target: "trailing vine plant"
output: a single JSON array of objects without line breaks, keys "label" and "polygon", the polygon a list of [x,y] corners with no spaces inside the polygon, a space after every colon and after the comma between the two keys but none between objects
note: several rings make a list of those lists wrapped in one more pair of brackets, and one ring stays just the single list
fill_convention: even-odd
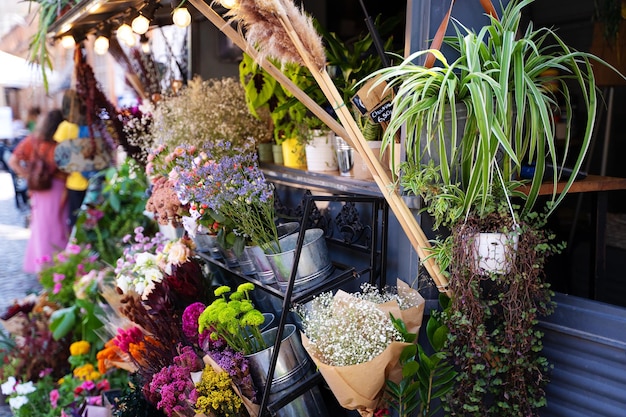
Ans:
[{"label": "trailing vine plant", "polygon": [[[539,317],[550,314],[553,309],[552,292],[544,276],[543,268],[548,255],[558,252],[563,246],[550,243],[554,237],[543,228],[545,220],[536,213],[531,213],[516,226],[508,215],[496,211],[482,218],[470,217],[452,228],[452,257],[450,267],[450,288],[453,294],[450,307],[444,314],[450,333],[447,343],[447,348],[458,372],[455,386],[443,406],[453,416],[509,416],[538,416],[538,409],[546,404],[544,387],[548,380],[546,374],[549,368],[547,360],[541,356],[543,334],[535,328]],[[479,231],[501,231],[515,229],[519,239],[514,255],[509,255],[510,269],[508,273],[500,274],[479,272],[473,262],[474,239]]]}]

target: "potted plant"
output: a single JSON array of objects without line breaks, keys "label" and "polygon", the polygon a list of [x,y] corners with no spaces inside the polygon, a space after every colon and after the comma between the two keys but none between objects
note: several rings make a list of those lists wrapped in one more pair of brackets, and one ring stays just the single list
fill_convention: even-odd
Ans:
[{"label": "potted plant", "polygon": [[[276,146],[284,147],[286,142],[288,149],[281,149],[281,153],[277,155],[278,149],[274,153],[274,162],[283,163],[287,166],[299,168],[306,167],[306,158],[304,152],[304,142],[299,138],[306,138],[301,133],[306,126],[305,120],[309,114],[307,108],[294,97],[289,91],[285,89],[268,73],[248,55],[244,54],[239,70],[240,81],[244,87],[246,94],[246,102],[251,113],[260,119],[268,112]],[[281,67],[286,76],[302,90],[307,90],[315,86],[306,68],[296,64],[286,64]]]},{"label": "potted plant", "polygon": [[[380,154],[380,148],[382,143],[383,127],[380,123],[374,122],[367,112],[363,112],[357,108],[352,99],[357,93],[358,83],[369,75],[383,66],[381,57],[373,52],[373,39],[369,32],[358,37],[358,40],[351,42],[345,42],[338,37],[336,33],[330,32],[316,22],[315,28],[322,36],[328,61],[329,72],[337,88],[343,96],[343,101],[351,104],[352,113],[370,147]],[[364,178],[372,178],[369,170],[364,163],[356,163],[360,157],[356,152],[352,152],[355,158],[353,173],[355,177]],[[378,17],[375,24],[380,30],[382,34],[388,33],[396,23],[393,19],[381,23]],[[393,50],[393,36],[386,39],[384,46],[384,50]]]},{"label": "potted plant", "polygon": [[[548,215],[561,202],[578,174],[590,142],[597,105],[595,82],[590,61],[597,58],[587,53],[571,50],[551,29],[530,27],[518,38],[522,10],[533,0],[511,1],[505,9],[501,20],[491,16],[491,22],[476,33],[458,24],[455,36],[445,40],[459,55],[450,62],[439,50],[433,49],[416,52],[399,64],[373,73],[381,78],[374,85],[387,81],[389,88],[397,88],[392,117],[383,139],[383,149],[396,147],[395,135],[404,123],[408,125],[405,143],[406,155],[403,171],[409,174],[406,178],[419,179],[419,187],[407,180],[402,183],[427,199],[437,198],[437,204],[447,203],[445,224],[451,225],[471,213],[481,216],[491,212],[496,198],[521,198],[524,203],[521,214],[526,214],[536,209],[540,185],[546,180],[552,184],[553,192],[547,204]],[[579,146],[573,146],[572,106],[576,95],[580,96],[580,105],[591,116],[585,121]],[[566,113],[567,135],[560,147],[555,136],[554,114],[560,103]],[[527,193],[518,192],[523,166],[532,166]],[[412,62],[430,54],[434,55],[440,64],[434,67],[417,65]],[[566,160],[572,167],[572,173],[567,179],[562,192],[557,193],[557,182],[564,179],[562,172]],[[559,69],[558,75],[546,75],[545,70]],[[559,85],[557,91],[546,87],[548,82]],[[548,177],[549,166],[556,167]],[[427,160],[435,161],[433,166],[428,166]],[[436,225],[442,224],[441,219],[436,219]]]},{"label": "potted plant", "polygon": [[[374,85],[385,82],[395,90],[393,114],[383,140],[383,149],[396,146],[394,135],[406,124],[406,160],[402,165],[402,187],[423,197],[427,211],[434,216],[434,226],[449,226],[453,233],[434,247],[437,258],[449,260],[450,290],[453,295],[446,323],[451,329],[448,344],[459,371],[456,388],[448,400],[449,411],[466,415],[534,415],[545,402],[543,394],[547,364],[540,354],[542,336],[533,329],[539,315],[551,312],[550,289],[544,279],[542,267],[546,256],[555,250],[545,230],[538,197],[540,186],[547,181],[553,190],[544,209],[548,216],[562,200],[577,176],[590,143],[597,106],[596,88],[591,61],[603,62],[590,54],[572,50],[549,28],[520,27],[523,10],[532,0],[513,0],[504,9],[501,20],[490,13],[490,22],[476,32],[456,23],[456,35],[443,40],[457,55],[449,60],[437,48],[416,52],[399,64],[373,73],[381,78]],[[503,243],[515,249],[505,255],[511,266],[495,272],[486,272],[475,263],[476,233],[481,232],[515,232]],[[589,119],[583,122],[578,145],[573,144],[572,108],[576,96]],[[564,143],[556,143],[554,111],[565,111],[567,128]],[[414,61],[432,54],[438,62],[436,66],[416,65]],[[525,165],[534,168],[528,180],[521,177],[522,169]],[[573,171],[568,179],[561,171],[567,160]],[[565,181],[563,191],[557,192],[558,181]],[[527,181],[525,192],[519,187]]]}]

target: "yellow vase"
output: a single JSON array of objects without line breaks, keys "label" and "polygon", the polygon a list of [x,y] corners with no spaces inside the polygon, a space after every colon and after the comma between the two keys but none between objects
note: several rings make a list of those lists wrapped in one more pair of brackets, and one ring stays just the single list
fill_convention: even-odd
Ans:
[{"label": "yellow vase", "polygon": [[299,142],[297,138],[291,138],[285,140],[282,144],[283,155],[284,165],[291,168],[306,169],[306,160],[305,149],[303,145]]}]

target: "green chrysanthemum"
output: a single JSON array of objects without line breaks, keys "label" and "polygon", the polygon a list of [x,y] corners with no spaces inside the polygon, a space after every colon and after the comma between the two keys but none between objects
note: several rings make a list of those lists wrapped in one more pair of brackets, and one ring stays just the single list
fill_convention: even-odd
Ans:
[{"label": "green chrysanthemum", "polygon": [[228,286],[221,286],[216,289],[215,289],[214,293],[216,297],[219,297],[231,291],[231,288]]}]

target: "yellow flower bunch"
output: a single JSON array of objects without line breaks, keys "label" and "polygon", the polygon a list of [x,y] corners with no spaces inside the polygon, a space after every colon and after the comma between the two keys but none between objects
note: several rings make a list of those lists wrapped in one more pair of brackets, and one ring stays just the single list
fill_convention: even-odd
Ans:
[{"label": "yellow flower bunch", "polygon": [[72,343],[70,346],[70,354],[73,356],[87,355],[90,351],[90,347],[91,347],[89,342],[83,340]]},{"label": "yellow flower bunch", "polygon": [[97,380],[102,376],[95,368],[93,364],[88,363],[78,367],[74,369],[73,374],[76,377],[82,380],[90,380],[92,381]]},{"label": "yellow flower bunch", "polygon": [[223,371],[217,374],[209,364],[203,369],[201,380],[196,385],[196,389],[199,395],[196,404],[196,412],[208,415],[214,415],[228,417],[240,415],[239,411],[243,403],[240,397],[233,391],[231,379],[227,372]]}]

